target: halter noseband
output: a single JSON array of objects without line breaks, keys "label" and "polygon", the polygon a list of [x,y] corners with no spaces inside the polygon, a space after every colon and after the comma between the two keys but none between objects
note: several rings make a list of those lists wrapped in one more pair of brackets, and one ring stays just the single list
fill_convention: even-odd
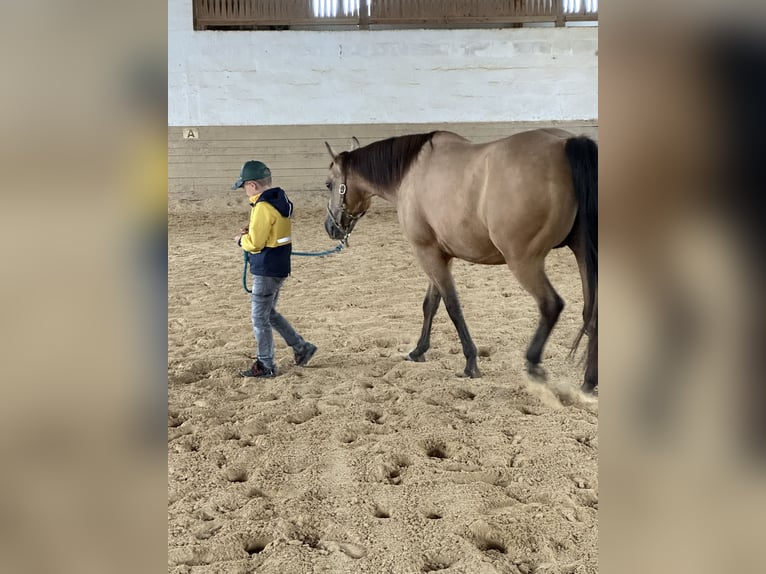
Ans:
[{"label": "halter noseband", "polygon": [[[341,241],[348,247],[348,239],[355,225],[359,219],[365,215],[366,211],[363,211],[358,214],[353,214],[348,211],[345,204],[345,198],[347,187],[345,183],[341,183],[338,189],[340,200],[339,204],[340,212],[338,219],[333,215],[330,204],[328,201],[327,213],[335,227],[345,235]],[[342,226],[340,222],[343,218],[344,215],[348,221],[348,226]]]}]

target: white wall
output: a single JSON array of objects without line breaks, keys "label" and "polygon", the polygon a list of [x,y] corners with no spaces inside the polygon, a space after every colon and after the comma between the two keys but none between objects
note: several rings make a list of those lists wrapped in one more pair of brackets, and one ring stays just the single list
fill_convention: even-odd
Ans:
[{"label": "white wall", "polygon": [[422,30],[311,32],[307,31],[251,32],[193,31],[191,0],[169,0],[168,36],[169,126],[336,124],[577,120],[597,118],[598,28],[528,28],[485,30]]}]

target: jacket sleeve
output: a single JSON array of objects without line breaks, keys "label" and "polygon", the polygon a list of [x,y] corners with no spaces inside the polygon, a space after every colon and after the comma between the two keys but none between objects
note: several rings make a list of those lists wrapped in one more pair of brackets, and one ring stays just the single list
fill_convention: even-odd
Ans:
[{"label": "jacket sleeve", "polygon": [[265,247],[274,222],[274,217],[269,212],[268,208],[263,203],[259,203],[252,209],[251,213],[248,233],[241,237],[240,245],[246,251],[253,253],[258,253]]}]

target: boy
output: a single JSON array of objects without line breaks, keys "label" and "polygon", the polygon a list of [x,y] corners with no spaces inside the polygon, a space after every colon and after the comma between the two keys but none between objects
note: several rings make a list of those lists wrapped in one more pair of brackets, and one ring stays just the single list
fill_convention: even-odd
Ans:
[{"label": "boy", "polygon": [[249,369],[239,374],[244,377],[273,377],[277,375],[274,353],[272,326],[281,335],[293,350],[296,366],[306,366],[317,350],[316,346],[304,340],[275,308],[281,287],[291,270],[291,217],[293,205],[281,188],[272,186],[271,171],[263,162],[251,160],[246,162],[242,168],[240,177],[232,187],[232,191],[243,187],[252,206],[249,225],[234,239],[248,254],[250,270],[254,277],[251,298],[251,317],[255,336],[258,344],[257,359]]}]

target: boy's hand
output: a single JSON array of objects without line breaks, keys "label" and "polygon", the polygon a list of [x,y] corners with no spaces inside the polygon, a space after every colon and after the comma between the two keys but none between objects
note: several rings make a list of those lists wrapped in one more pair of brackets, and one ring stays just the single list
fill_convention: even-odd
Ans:
[{"label": "boy's hand", "polygon": [[234,237],[234,241],[238,243],[239,245],[242,235],[249,234],[249,227],[243,227],[240,233]]}]

